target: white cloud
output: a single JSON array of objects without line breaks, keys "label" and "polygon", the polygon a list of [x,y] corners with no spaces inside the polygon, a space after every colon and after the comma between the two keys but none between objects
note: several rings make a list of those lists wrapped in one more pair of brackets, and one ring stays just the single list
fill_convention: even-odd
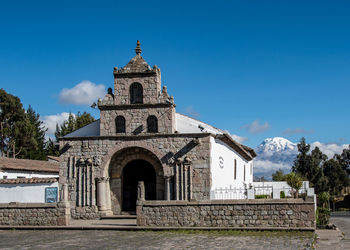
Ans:
[{"label": "white cloud", "polygon": [[64,121],[68,119],[69,115],[69,113],[65,112],[59,114],[53,115],[44,116],[42,120],[43,121],[43,125],[48,129],[46,133],[47,135],[51,135],[52,136],[55,132],[56,128],[56,124],[61,125],[63,122]]},{"label": "white cloud", "polygon": [[90,105],[94,102],[99,98],[101,98],[106,94],[105,87],[103,84],[98,85],[92,82],[85,80],[70,89],[65,88],[61,91],[59,95],[59,99],[60,103],[66,104],[85,105]]},{"label": "white cloud", "polygon": [[345,144],[339,145],[335,143],[322,143],[318,141],[317,141],[310,144],[312,150],[316,147],[318,147],[322,152],[328,156],[328,158],[332,158],[334,155],[335,154],[340,154],[343,150],[344,148],[348,148],[349,144]]},{"label": "white cloud", "polygon": [[241,143],[245,142],[248,138],[247,137],[239,136],[234,134],[230,134],[233,139],[239,143]]},{"label": "white cloud", "polygon": [[241,127],[247,129],[250,133],[255,134],[263,132],[269,129],[270,127],[269,123],[268,122],[262,123],[264,124],[259,124],[259,120],[256,120],[251,123],[243,126]]},{"label": "white cloud", "polygon": [[274,162],[267,160],[257,160],[255,161],[254,162],[254,175],[257,176],[263,176],[267,178],[271,178],[272,173],[273,173],[280,169],[283,170],[284,173],[289,173],[291,170],[292,165],[287,163],[279,162]]}]

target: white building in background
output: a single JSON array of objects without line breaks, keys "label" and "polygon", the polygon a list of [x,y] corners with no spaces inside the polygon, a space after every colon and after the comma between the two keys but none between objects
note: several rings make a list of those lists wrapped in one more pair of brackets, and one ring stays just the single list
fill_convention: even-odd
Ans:
[{"label": "white building in background", "polygon": [[58,187],[59,167],[59,163],[54,161],[53,162],[22,159],[0,158],[0,203],[18,202],[27,203],[41,203],[58,201]]}]

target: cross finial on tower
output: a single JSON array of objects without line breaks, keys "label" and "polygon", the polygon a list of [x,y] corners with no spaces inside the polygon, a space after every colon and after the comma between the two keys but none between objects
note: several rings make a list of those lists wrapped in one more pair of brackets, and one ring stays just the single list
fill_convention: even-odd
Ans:
[{"label": "cross finial on tower", "polygon": [[140,42],[141,41],[137,40],[137,45],[135,49],[136,55],[142,54],[141,53],[142,51],[140,46]]}]

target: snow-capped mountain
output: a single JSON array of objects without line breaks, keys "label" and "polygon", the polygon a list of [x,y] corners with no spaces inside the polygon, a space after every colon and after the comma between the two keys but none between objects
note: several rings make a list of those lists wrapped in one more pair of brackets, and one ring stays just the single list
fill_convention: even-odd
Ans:
[{"label": "snow-capped mountain", "polygon": [[293,161],[297,153],[297,143],[293,143],[286,139],[281,137],[275,137],[273,138],[268,138],[263,141],[257,148],[256,152],[260,160],[272,160],[275,162],[283,162],[288,161],[289,163],[292,157]]},{"label": "snow-capped mountain", "polygon": [[[290,141],[284,138],[280,137],[266,138],[256,149],[257,156],[254,160],[254,176],[262,177],[263,176],[267,179],[271,179],[271,174],[278,170],[281,169],[286,173],[290,172],[293,165],[295,159],[298,153],[297,144]],[[348,148],[349,144],[323,143],[316,141],[311,143],[310,144],[310,151],[317,147],[325,154],[331,159],[335,153],[340,154],[344,148]]]},{"label": "snow-capped mountain", "polygon": [[290,171],[296,156],[298,152],[297,147],[297,143],[294,143],[284,138],[280,137],[266,138],[256,149],[257,157],[255,158],[254,171],[254,176],[263,176],[266,178],[271,178],[271,174],[275,172],[276,170],[281,169],[286,173]]}]

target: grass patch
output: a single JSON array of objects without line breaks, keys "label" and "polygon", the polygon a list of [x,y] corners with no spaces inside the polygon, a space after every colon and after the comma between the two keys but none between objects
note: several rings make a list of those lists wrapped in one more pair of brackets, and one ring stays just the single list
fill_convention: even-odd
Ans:
[{"label": "grass patch", "polygon": [[[218,236],[238,236],[245,237],[243,236],[270,237],[299,237],[312,238],[313,236],[313,232],[309,231],[296,231],[274,230],[276,231],[264,230],[259,231],[253,230],[188,230],[181,229],[177,230],[172,230],[158,231],[155,233],[164,234],[187,235],[195,235]],[[150,230],[146,230],[144,231],[148,231]]]}]

